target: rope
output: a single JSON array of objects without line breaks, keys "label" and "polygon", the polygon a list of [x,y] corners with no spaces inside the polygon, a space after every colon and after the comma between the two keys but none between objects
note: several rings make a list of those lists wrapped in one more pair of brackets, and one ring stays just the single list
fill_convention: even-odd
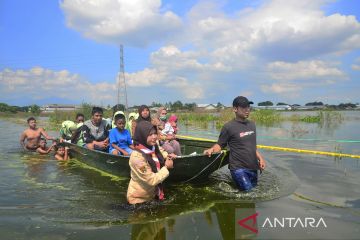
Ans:
[{"label": "rope", "polygon": [[347,143],[360,143],[360,140],[352,140],[342,139],[336,140],[330,139],[328,140],[324,139],[306,138],[289,138],[281,137],[263,136],[259,136],[259,138],[266,139],[284,140],[301,141],[317,141],[330,142]]},{"label": "rope", "polygon": [[[358,158],[360,159],[360,155],[351,154],[332,152],[321,151],[309,150],[303,149],[289,148],[274,146],[261,145],[257,145],[258,148],[281,151],[292,152],[305,153],[312,154],[325,155],[337,157],[341,157]],[[177,136],[184,139],[195,140],[206,141],[216,143],[216,142],[217,141],[208,139],[202,138],[193,137],[187,136],[183,136],[179,135]]]},{"label": "rope", "polygon": [[295,152],[312,154],[325,155],[337,157],[344,157],[355,158],[359,158],[360,160],[360,155],[350,154],[342,153],[330,152],[322,151],[308,150],[304,149],[288,148],[274,146],[258,145],[256,146],[259,148],[273,150],[291,152]]},{"label": "rope", "polygon": [[222,154],[226,152],[225,151],[221,151],[217,157],[210,163],[202,169],[199,173],[187,180],[182,182],[182,184],[185,183],[189,182],[194,179],[198,177],[201,174],[208,168],[222,155],[224,156],[222,157],[221,162],[222,162],[226,154]]}]

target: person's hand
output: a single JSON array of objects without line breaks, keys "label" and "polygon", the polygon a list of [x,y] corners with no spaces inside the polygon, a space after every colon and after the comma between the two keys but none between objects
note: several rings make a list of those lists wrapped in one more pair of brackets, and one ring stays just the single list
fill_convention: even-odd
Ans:
[{"label": "person's hand", "polygon": [[259,159],[259,166],[261,170],[264,170],[266,166],[266,162],[262,159]]},{"label": "person's hand", "polygon": [[107,143],[104,141],[100,141],[102,142],[96,142],[95,145],[96,145],[100,148],[106,148],[107,147]]},{"label": "person's hand", "polygon": [[173,153],[171,153],[167,155],[167,159],[172,160],[176,159],[177,157],[178,156]]},{"label": "person's hand", "polygon": [[210,148],[208,149],[203,152],[204,154],[209,156],[210,157],[213,152],[214,154],[214,149],[212,148]]},{"label": "person's hand", "polygon": [[129,153],[125,151],[123,153],[124,156],[129,156]]},{"label": "person's hand", "polygon": [[165,165],[167,168],[168,169],[172,169],[173,167],[173,160],[167,159],[166,158]]}]

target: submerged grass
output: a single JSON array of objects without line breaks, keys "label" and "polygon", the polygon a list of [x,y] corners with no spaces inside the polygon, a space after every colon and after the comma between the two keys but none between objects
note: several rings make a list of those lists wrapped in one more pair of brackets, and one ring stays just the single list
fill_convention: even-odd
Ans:
[{"label": "submerged grass", "polygon": [[[328,110],[324,111],[319,111],[314,115],[306,115],[292,114],[291,116],[285,117],[281,115],[281,112],[275,110],[265,109],[261,109],[259,110],[253,110],[250,114],[250,119],[260,125],[271,126],[277,123],[284,121],[304,122],[309,123],[318,123],[322,125],[329,125],[340,122],[344,119],[340,112]],[[219,112],[214,112],[210,113],[204,112],[176,113],[178,116],[180,121],[187,125],[195,125],[203,127],[207,127],[209,123],[214,123],[218,129],[222,127],[225,123],[234,118],[234,113],[232,109],[226,109]]]},{"label": "submerged grass", "polygon": [[296,114],[292,115],[288,118],[285,120],[296,121],[300,121],[309,123],[313,123],[328,124],[334,122],[341,122],[343,119],[343,117],[341,113],[336,111],[328,110],[324,111],[320,111],[316,112],[316,115],[309,115],[303,116]]},{"label": "submerged grass", "polygon": [[[343,116],[341,112],[329,110],[315,112],[315,114],[309,115],[300,115],[299,113],[295,113],[290,116],[284,117],[279,110],[261,109],[259,110],[252,110],[249,118],[253,121],[260,125],[271,126],[283,121],[303,122],[310,123],[318,123],[322,126],[328,126],[341,123],[343,120]],[[210,124],[215,125],[218,130],[227,122],[235,118],[232,108],[228,108],[218,112],[178,112],[175,114],[179,117],[179,121],[185,125],[195,125],[206,129]],[[76,111],[56,111],[52,113],[41,114],[41,116],[50,118],[44,123],[39,124],[49,130],[58,130],[60,127],[62,122],[66,120],[74,120],[77,113],[82,113],[85,115],[85,119],[90,119],[92,106],[84,103],[81,108]],[[32,113],[11,114],[9,113],[0,113],[0,118],[5,119],[13,119],[17,123],[26,124],[26,120]],[[103,116],[107,118],[112,116],[112,110],[105,110]]]},{"label": "submerged grass", "polygon": [[[214,122],[216,127],[220,128],[227,122],[235,118],[234,113],[232,109],[226,109],[220,112],[206,113],[206,112],[176,113],[180,121],[187,125],[198,125],[206,127],[210,122]],[[261,109],[263,110],[252,111],[249,118],[257,123],[264,124],[268,124],[270,125],[274,123],[278,122],[282,120],[280,113],[274,110]]]},{"label": "submerged grass", "polygon": [[283,119],[281,116],[280,112],[276,111],[277,110],[262,109],[261,110],[253,111],[250,116],[250,119],[256,122],[257,123],[268,125],[272,125],[275,123],[282,121]]}]

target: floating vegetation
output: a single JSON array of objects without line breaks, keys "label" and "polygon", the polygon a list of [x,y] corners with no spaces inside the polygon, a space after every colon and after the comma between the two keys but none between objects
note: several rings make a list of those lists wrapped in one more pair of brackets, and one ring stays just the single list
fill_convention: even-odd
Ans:
[{"label": "floating vegetation", "polygon": [[327,111],[319,111],[315,114],[317,115],[311,115],[301,116],[297,114],[291,116],[286,120],[295,121],[300,121],[310,123],[315,123],[328,124],[334,122],[341,122],[343,119],[343,117],[341,113],[337,111],[325,110]]},{"label": "floating vegetation", "polygon": [[301,121],[309,123],[316,123],[321,121],[321,120],[320,116],[312,116],[306,115],[308,116],[301,117],[300,120]]},{"label": "floating vegetation", "polygon": [[275,123],[282,121],[283,119],[278,111],[274,110],[266,109],[260,109],[262,110],[253,111],[250,116],[250,119],[255,121],[257,123],[268,125],[272,125]]}]

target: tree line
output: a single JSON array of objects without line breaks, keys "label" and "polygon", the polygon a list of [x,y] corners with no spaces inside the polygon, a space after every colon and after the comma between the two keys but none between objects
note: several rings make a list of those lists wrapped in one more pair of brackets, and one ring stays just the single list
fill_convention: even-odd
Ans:
[{"label": "tree line", "polygon": [[[337,105],[331,105],[322,103],[324,102],[318,101],[313,101],[315,102],[310,102],[305,104],[305,106],[324,106],[328,108],[335,109],[352,109],[357,107],[358,103],[357,104],[351,103],[341,103]],[[270,101],[263,101],[265,102],[260,102],[256,105],[261,106],[274,106],[274,103]],[[292,106],[302,106],[298,104],[289,104],[281,102],[280,102],[275,105],[277,106],[287,105]]]},{"label": "tree line", "polygon": [[0,103],[0,112],[7,112],[11,113],[24,112],[30,112],[36,115],[38,115],[41,111],[39,106],[35,104],[28,106],[21,106],[23,107],[17,106],[11,106],[5,103]]}]

